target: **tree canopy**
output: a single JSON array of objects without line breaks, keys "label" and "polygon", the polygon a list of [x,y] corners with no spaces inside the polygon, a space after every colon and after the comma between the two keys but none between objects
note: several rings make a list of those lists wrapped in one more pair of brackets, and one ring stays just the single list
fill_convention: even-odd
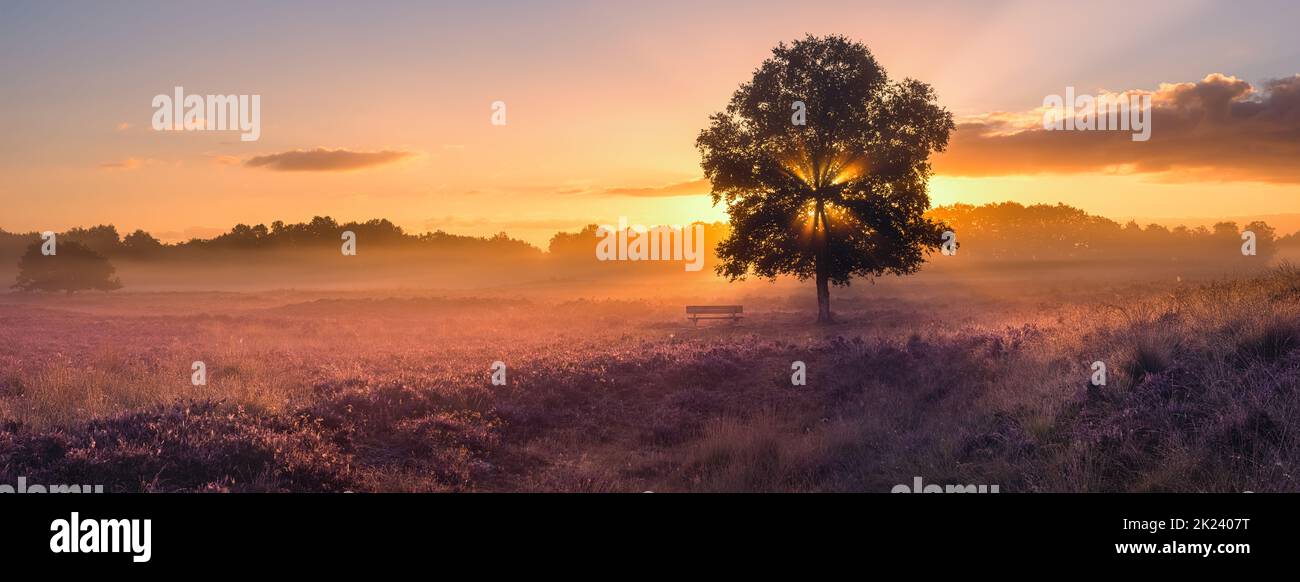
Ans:
[{"label": "tree canopy", "polygon": [[829,284],[849,285],[851,278],[914,273],[923,262],[926,251],[942,244],[943,225],[926,218],[931,153],[945,149],[954,126],[951,114],[939,106],[931,86],[911,78],[893,82],[865,45],[840,36],[810,37],[779,46],[735,93],[724,111],[712,115],[710,125],[696,138],[704,172],[712,185],[713,203],[726,202],[733,233],[718,245],[717,273],[734,280],[752,274],[770,279],[783,274],[816,279],[820,321],[830,321]]},{"label": "tree canopy", "polygon": [[64,291],[70,293],[83,290],[94,290],[109,291],[121,288],[121,283],[115,275],[115,269],[106,258],[80,242],[72,241],[59,241],[54,255],[42,255],[40,244],[31,244],[19,261],[19,272],[14,287],[24,291]]}]

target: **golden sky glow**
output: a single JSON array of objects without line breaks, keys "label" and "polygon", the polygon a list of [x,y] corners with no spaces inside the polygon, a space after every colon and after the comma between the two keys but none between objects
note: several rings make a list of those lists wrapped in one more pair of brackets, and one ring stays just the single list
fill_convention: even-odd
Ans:
[{"label": "golden sky glow", "polygon": [[[1234,75],[1260,90],[1265,80],[1295,75],[1300,49],[1285,24],[1300,11],[1285,2],[1253,15],[1208,2],[1158,3],[1098,2],[1068,27],[1060,23],[1060,7],[1015,1],[956,5],[944,2],[744,3],[744,8],[689,3],[652,9],[601,3],[406,6],[381,2],[363,9],[317,3],[247,11],[242,34],[157,23],[220,21],[220,7],[35,6],[15,8],[0,21],[0,70],[6,130],[0,137],[0,228],[20,232],[113,222],[123,232],[143,228],[166,240],[212,235],[233,225],[306,220],[317,214],[348,220],[384,217],[414,232],[438,229],[478,236],[503,231],[543,246],[552,233],[625,217],[642,224],[725,220],[706,195],[693,139],[776,43],[812,34],[841,33],[866,43],[893,77],[926,80],[959,120],[1034,112],[1045,96],[1075,85],[1082,91],[1156,90],[1163,83],[1196,83],[1212,73]],[[1203,217],[1300,214],[1300,189],[1295,182],[1269,180],[1267,166],[1217,174],[1219,181],[1113,168],[1068,172],[1047,164],[993,176],[945,175],[942,159],[931,187],[934,204],[1002,201],[1065,203],[1111,217]],[[261,140],[241,143],[237,133],[159,132],[150,129],[151,98],[178,85],[196,93],[261,94]],[[380,156],[348,171],[279,171],[274,156],[320,148]],[[507,126],[491,126],[492,101],[507,104]]]}]

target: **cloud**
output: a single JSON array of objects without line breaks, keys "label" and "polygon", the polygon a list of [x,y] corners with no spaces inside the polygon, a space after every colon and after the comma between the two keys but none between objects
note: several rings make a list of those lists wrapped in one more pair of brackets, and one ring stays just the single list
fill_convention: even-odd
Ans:
[{"label": "cloud", "polygon": [[441,218],[431,218],[424,221],[423,225],[426,230],[471,229],[483,230],[487,229],[496,230],[552,230],[579,229],[594,221],[587,219],[565,218],[518,219],[512,220],[495,220],[479,217],[446,216]]},{"label": "cloud", "polygon": [[1000,112],[966,119],[959,123],[948,151],[935,159],[936,173],[951,176],[990,176],[1047,173],[1065,174],[1091,172],[1149,173],[1161,181],[1252,181],[1300,183],[1300,96],[1300,75],[1266,81],[1259,87],[1231,76],[1212,74],[1197,82],[1162,84],[1155,92],[1129,91],[1119,95],[1151,94],[1150,140],[1133,142],[1129,131],[1047,131],[1042,129],[1043,109],[1012,113]]},{"label": "cloud", "polygon": [[124,171],[137,169],[143,166],[148,161],[135,158],[128,158],[128,159],[118,162],[103,163],[98,166],[102,169],[113,170],[120,170]]},{"label": "cloud", "polygon": [[706,194],[710,193],[711,187],[707,179],[700,179],[657,187],[630,187],[610,188],[605,190],[603,194],[638,197],[667,197]]},{"label": "cloud", "polygon": [[393,163],[415,155],[414,152],[397,151],[357,152],[342,149],[332,150],[324,148],[319,148],[312,150],[297,150],[254,157],[244,161],[244,167],[263,167],[275,171],[304,171],[308,172],[329,171],[347,171]]}]

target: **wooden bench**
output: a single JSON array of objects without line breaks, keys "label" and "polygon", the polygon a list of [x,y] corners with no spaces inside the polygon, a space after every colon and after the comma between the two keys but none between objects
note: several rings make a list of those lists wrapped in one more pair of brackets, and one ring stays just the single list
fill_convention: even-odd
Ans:
[{"label": "wooden bench", "polygon": [[743,307],[739,305],[726,305],[722,306],[686,306],[687,318],[691,320],[694,325],[698,325],[698,321],[702,319],[729,319],[734,323],[738,322],[742,317]]}]

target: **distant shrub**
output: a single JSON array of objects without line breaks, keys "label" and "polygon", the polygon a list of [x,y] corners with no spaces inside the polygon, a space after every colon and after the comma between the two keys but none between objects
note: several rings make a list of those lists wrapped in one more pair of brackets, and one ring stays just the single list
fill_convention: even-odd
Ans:
[{"label": "distant shrub", "polygon": [[58,242],[56,255],[42,255],[39,243],[31,244],[18,263],[19,272],[14,288],[26,291],[64,291],[70,293],[82,290],[112,291],[122,287],[119,279],[114,276],[115,270],[106,257],[75,241]]}]

